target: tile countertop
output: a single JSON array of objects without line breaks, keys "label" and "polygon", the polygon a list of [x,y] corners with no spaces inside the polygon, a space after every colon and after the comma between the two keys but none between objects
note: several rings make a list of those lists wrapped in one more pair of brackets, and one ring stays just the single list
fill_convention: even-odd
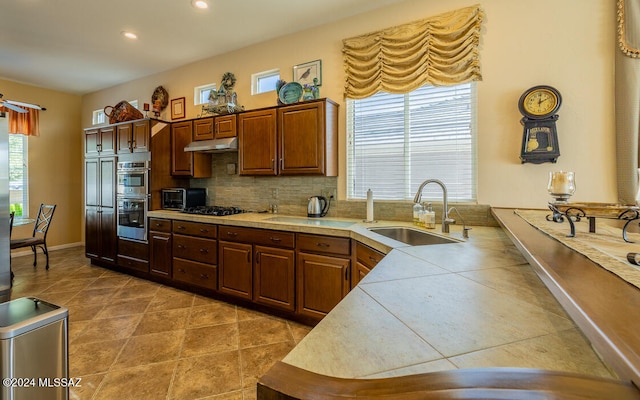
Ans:
[{"label": "tile countertop", "polygon": [[[251,213],[222,217],[192,215],[171,211],[150,211],[151,217],[350,237],[388,254],[282,361],[319,374],[344,378],[372,378],[398,376],[460,368],[491,367],[521,367],[573,372],[610,378],[616,376],[602,362],[584,337],[502,230],[494,227],[472,227],[469,239],[462,243],[421,246],[410,246],[371,232],[367,228],[374,226],[411,226],[411,224],[395,221],[383,221],[373,224],[351,219],[334,218],[318,220],[280,215]],[[461,239],[461,226],[452,226],[450,236]]]}]

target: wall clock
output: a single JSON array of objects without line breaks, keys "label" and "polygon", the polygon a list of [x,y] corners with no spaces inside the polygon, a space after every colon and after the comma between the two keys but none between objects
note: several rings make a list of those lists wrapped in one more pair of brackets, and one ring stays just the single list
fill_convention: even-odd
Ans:
[{"label": "wall clock", "polygon": [[558,117],[556,113],[561,105],[562,99],[560,93],[553,86],[539,85],[526,90],[521,96],[518,103],[518,108],[523,117],[520,122],[524,126],[520,159],[523,163],[528,162],[537,164],[547,162],[555,163],[560,154],[557,136],[556,123]]}]

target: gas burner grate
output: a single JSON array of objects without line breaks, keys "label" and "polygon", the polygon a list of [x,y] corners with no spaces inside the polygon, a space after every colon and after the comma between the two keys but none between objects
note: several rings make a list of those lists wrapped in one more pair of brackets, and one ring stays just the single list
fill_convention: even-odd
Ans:
[{"label": "gas burner grate", "polygon": [[206,215],[217,216],[223,216],[239,214],[245,211],[238,207],[212,206],[199,206],[197,207],[193,207],[187,208],[182,211],[183,213],[192,214]]}]

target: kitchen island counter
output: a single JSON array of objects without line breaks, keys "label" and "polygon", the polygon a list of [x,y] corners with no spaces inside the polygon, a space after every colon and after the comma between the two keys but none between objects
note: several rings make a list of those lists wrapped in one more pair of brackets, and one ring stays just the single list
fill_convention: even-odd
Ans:
[{"label": "kitchen island counter", "polygon": [[[412,226],[409,222],[381,221],[377,224],[366,224],[361,221],[335,218],[330,220],[345,222],[344,226],[309,224],[308,219],[268,214],[249,213],[225,217],[206,217],[163,211],[151,211],[151,217],[321,234],[353,238],[388,255],[283,359],[284,363],[323,375],[344,378],[372,378],[391,377],[445,370],[482,367],[519,367],[572,372],[594,376],[611,378],[617,376],[600,359],[576,325],[550,293],[524,257],[501,228],[487,227],[472,227],[469,239],[462,243],[421,246],[408,246],[369,231],[372,226]],[[452,226],[450,237],[461,238],[461,226]]]}]

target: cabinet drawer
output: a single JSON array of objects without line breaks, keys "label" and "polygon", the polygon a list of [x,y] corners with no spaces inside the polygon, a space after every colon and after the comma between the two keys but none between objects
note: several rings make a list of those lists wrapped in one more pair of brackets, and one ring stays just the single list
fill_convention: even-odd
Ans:
[{"label": "cabinet drawer", "polygon": [[187,260],[174,259],[172,271],[173,273],[173,279],[179,281],[215,290],[217,289],[217,267],[215,266]]},{"label": "cabinet drawer", "polygon": [[350,255],[350,238],[340,238],[320,235],[298,234],[297,237],[299,251],[317,253],[322,253],[342,255]]},{"label": "cabinet drawer", "polygon": [[245,242],[258,245],[273,246],[288,248],[295,248],[295,235],[294,233],[271,230],[225,226],[219,226],[219,237],[221,240],[225,240],[237,242]]},{"label": "cabinet drawer", "polygon": [[296,241],[294,233],[278,231],[267,229],[239,228],[232,226],[219,226],[221,240],[227,240],[235,242],[245,242],[258,245],[282,247],[290,249],[294,249]]},{"label": "cabinet drawer", "polygon": [[202,223],[182,221],[173,221],[173,233],[176,233],[186,235],[190,235],[208,238],[217,238],[217,232],[216,225]]},{"label": "cabinet drawer", "polygon": [[363,264],[371,269],[376,266],[378,262],[380,262],[385,255],[384,254],[365,245],[357,243],[355,247],[356,255],[357,260]]},{"label": "cabinet drawer", "polygon": [[130,257],[126,256],[118,255],[117,258],[117,264],[122,267],[140,271],[143,272],[149,272],[149,265],[148,261]]},{"label": "cabinet drawer", "polygon": [[138,242],[127,240],[122,239],[118,239],[118,255],[126,256],[132,258],[138,259],[144,261],[148,261],[149,258],[148,245],[147,243]]},{"label": "cabinet drawer", "polygon": [[211,264],[217,264],[217,241],[215,240],[173,234],[173,257],[177,257]]},{"label": "cabinet drawer", "polygon": [[155,218],[149,218],[149,230],[153,231],[164,232],[170,233],[172,227],[171,220]]}]

